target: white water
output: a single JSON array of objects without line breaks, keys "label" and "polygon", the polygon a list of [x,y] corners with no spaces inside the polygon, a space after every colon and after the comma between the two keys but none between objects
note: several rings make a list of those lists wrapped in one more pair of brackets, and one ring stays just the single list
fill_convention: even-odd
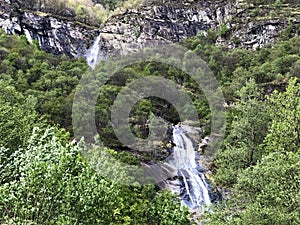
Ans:
[{"label": "white water", "polygon": [[[150,167],[146,165],[152,175],[159,177],[159,171],[163,175],[173,175],[175,179],[170,179],[164,182],[168,187],[168,188],[181,195],[182,199],[182,204],[193,210],[199,210],[204,211],[205,207],[210,205],[211,203],[209,195],[208,186],[205,180],[204,172],[201,172],[199,162],[198,163],[199,156],[193,144],[193,142],[188,136],[182,127],[176,126],[173,127],[173,142],[176,146],[173,147],[173,152],[171,158],[164,163],[160,167],[149,169]],[[105,59],[103,52],[101,52],[101,38],[100,33],[91,47],[87,52],[85,56],[88,64],[93,69],[101,59]],[[180,179],[176,179],[177,176]]]},{"label": "white water", "polygon": [[24,29],[24,33],[28,41],[31,43],[33,42],[33,40],[29,31],[30,30]]},{"label": "white water", "polygon": [[100,44],[101,40],[101,34],[99,34],[96,39],[95,39],[93,44],[87,51],[85,56],[88,64],[91,68],[95,68],[95,67],[100,60],[103,59],[104,59],[103,53],[101,52],[101,48]]},{"label": "white water", "polygon": [[[194,210],[200,209],[202,211],[204,210],[205,206],[209,206],[211,203],[209,195],[208,186],[205,180],[205,176],[200,170],[200,166],[198,160],[199,156],[195,149],[192,141],[181,127],[175,126],[173,129],[173,143],[177,146],[174,146],[173,159],[167,163],[171,165],[177,169],[178,176],[180,179],[180,194],[182,198],[182,204]],[[168,182],[171,189],[174,182],[175,181]],[[178,182],[177,187],[178,189]]]}]

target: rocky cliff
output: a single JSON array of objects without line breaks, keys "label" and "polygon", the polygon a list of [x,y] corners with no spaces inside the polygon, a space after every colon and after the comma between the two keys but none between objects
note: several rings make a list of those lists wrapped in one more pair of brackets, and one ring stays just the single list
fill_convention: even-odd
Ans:
[{"label": "rocky cliff", "polygon": [[80,25],[73,21],[71,21],[65,18],[56,18],[43,12],[33,12],[16,9],[10,4],[1,1],[0,6],[0,28],[4,29],[5,32],[9,34],[25,35],[30,42],[36,39],[43,50],[56,54],[65,54],[72,57],[76,57],[80,55],[84,55],[90,45],[93,41],[93,39],[98,33],[97,31],[84,25]]},{"label": "rocky cliff", "polygon": [[177,42],[183,40],[184,38],[194,36],[201,32],[205,33],[210,29],[217,29],[219,26],[227,21],[230,21],[236,12],[237,7],[235,3],[226,4],[222,1],[194,1],[190,2],[186,1],[185,4],[173,1],[165,4],[153,3],[138,9],[127,10],[125,13],[111,17],[101,28],[102,48],[108,52],[115,51],[123,53],[134,51],[135,49],[158,44],[159,43]]},{"label": "rocky cliff", "polygon": [[283,4],[279,6],[269,5],[264,5],[254,6],[245,4],[243,0],[239,0],[237,13],[233,16],[231,20],[226,23],[227,28],[220,31],[224,33],[217,39],[217,44],[225,44],[231,48],[242,47],[248,49],[254,49],[272,44],[276,42],[280,36],[282,32],[287,32],[286,36],[292,37],[295,36],[300,36],[300,5]]},{"label": "rocky cliff", "polygon": [[277,41],[282,31],[290,27],[291,35],[300,35],[300,8],[284,5],[279,8],[268,6],[248,6],[243,0],[231,1],[220,0],[210,1],[199,0],[197,1],[170,1],[160,4],[159,1],[137,9],[128,10],[124,13],[110,18],[101,28],[101,35],[102,41],[101,46],[103,50],[109,53],[114,51],[124,53],[130,52],[136,49],[161,43],[177,42],[182,40],[187,37],[195,36],[199,33],[206,35],[207,31],[212,29],[218,32],[219,37],[215,43],[219,45],[224,44],[232,48],[243,47],[249,49],[253,49],[271,44]]},{"label": "rocky cliff", "polygon": [[147,46],[155,45],[161,43],[177,42],[182,40],[187,37],[194,36],[199,33],[203,33],[205,35],[208,30],[213,29],[218,31],[220,35],[215,44],[225,44],[232,48],[240,47],[251,48],[261,47],[275,42],[278,38],[282,30],[291,27],[291,32],[295,35],[299,35],[299,31],[296,26],[300,25],[299,7],[290,8],[288,5],[280,8],[280,9],[268,6],[253,7],[246,4],[241,0],[232,1],[220,0],[208,1],[204,0],[184,1],[176,1],[172,0],[163,2],[161,1],[154,1],[150,2],[138,9],[128,9],[126,12],[112,16],[103,24],[99,25],[99,29],[88,27],[65,18],[56,18],[48,14],[17,10],[7,3],[3,2],[0,3],[0,27],[10,34],[24,34],[29,41],[37,40],[43,50],[57,54],[63,53],[74,57],[85,54],[100,32],[101,41],[99,43],[102,54],[125,54]]}]

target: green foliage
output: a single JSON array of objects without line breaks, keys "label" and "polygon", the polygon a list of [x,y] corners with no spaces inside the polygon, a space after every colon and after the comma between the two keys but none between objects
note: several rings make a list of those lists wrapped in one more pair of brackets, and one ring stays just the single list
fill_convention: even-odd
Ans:
[{"label": "green foliage", "polygon": [[[153,186],[122,186],[118,182],[136,182],[132,174],[142,176],[138,170],[134,171],[127,167],[122,172],[123,161],[132,165],[139,165],[138,159],[127,153],[97,146],[89,146],[88,154],[89,164],[82,158],[80,145],[69,143],[69,135],[60,129],[36,129],[30,139],[30,134],[40,117],[45,117],[50,124],[59,124],[71,132],[71,107],[75,88],[82,74],[86,72],[87,66],[83,59],[69,59],[65,56],[55,57],[39,50],[36,44],[28,44],[24,37],[7,36],[0,31],[0,126],[0,223],[33,224],[189,224],[186,209],[181,210],[177,200],[174,196],[164,192],[157,194],[157,189]],[[182,43],[197,53],[209,64],[223,88],[227,101],[235,102],[235,107],[229,110],[229,130],[222,149],[218,154],[216,161],[217,170],[215,180],[217,184],[233,187],[231,200],[223,202],[208,218],[209,224],[299,224],[299,195],[295,187],[299,187],[299,104],[299,86],[296,79],[292,79],[285,93],[276,92],[265,101],[259,86],[271,87],[276,82],[283,82],[292,76],[299,76],[300,48],[299,38],[284,38],[272,47],[250,51],[243,49],[229,50],[223,46],[214,46],[218,34],[210,29],[205,36],[201,34]],[[133,80],[151,75],[164,77],[174,81],[189,93],[197,109],[203,123],[209,124],[210,112],[205,97],[188,75],[171,66],[162,65],[156,62],[142,62],[130,66],[115,74],[100,91],[96,109],[96,121],[102,141],[108,146],[117,149],[123,147],[115,137],[110,122],[110,107],[123,86],[127,85]],[[135,105],[130,115],[134,133],[139,137],[146,137],[148,133],[146,126],[156,114],[171,122],[179,122],[178,114],[172,105],[161,99],[151,97],[143,99]],[[112,163],[107,160],[111,155],[115,159]],[[78,6],[83,15],[87,15],[82,7]],[[110,180],[104,179],[110,176],[114,178]],[[80,107],[89,107],[88,103]],[[224,35],[228,32],[223,27]],[[100,79],[105,75],[99,73]]]},{"label": "green foliage", "polygon": [[[255,51],[238,48],[232,50],[227,48],[226,46],[215,46],[215,42],[219,34],[215,31],[209,30],[206,35],[200,34],[196,37],[190,38],[185,41],[183,45],[191,49],[201,56],[202,59],[207,62],[212,71],[213,71],[219,82],[223,86],[223,90],[226,101],[234,101],[237,97],[236,92],[241,89],[250,78],[254,79],[257,84],[266,84],[275,80],[280,80],[286,77],[290,77],[292,72],[294,76],[298,76],[297,70],[291,68],[297,68],[300,52],[300,39],[298,38],[284,37],[277,43],[270,47],[256,49]],[[221,28],[225,30],[226,26],[225,25]]]},{"label": "green foliage", "polygon": [[116,9],[117,4],[123,2],[127,0],[103,0],[104,4],[108,6],[109,10],[113,10],[112,11]]},{"label": "green foliage", "polygon": [[283,4],[287,4],[296,5],[299,3],[295,0],[253,0],[249,1],[251,0],[246,0],[247,3],[250,4],[258,6],[259,5],[273,5],[278,8],[283,7]]},{"label": "green foliage", "polygon": [[[300,220],[299,214],[300,202],[300,197],[298,188],[300,184],[300,154],[298,134],[299,121],[300,117],[299,112],[299,85],[296,78],[291,79],[285,92],[281,93],[275,91],[268,99],[266,113],[269,113],[271,118],[271,124],[264,140],[260,139],[258,142],[246,147],[248,150],[260,143],[264,145],[257,146],[263,149],[263,155],[260,155],[261,159],[256,164],[246,168],[243,168],[236,172],[237,179],[234,183],[230,199],[221,203],[215,208],[214,213],[207,214],[206,218],[209,224],[273,224],[277,225],[286,224],[299,224]],[[226,155],[227,157],[237,153],[229,151]],[[252,115],[259,124],[260,121],[257,115]],[[228,162],[229,168],[236,163]],[[243,128],[240,133],[245,132]],[[260,129],[259,125],[256,129]]]},{"label": "green foliage", "polygon": [[229,25],[224,23],[220,26],[220,27],[218,32],[220,37],[226,38],[228,34],[230,31]]},{"label": "green foliage", "polygon": [[[191,95],[190,96],[196,107],[201,123],[206,124],[210,124],[210,112],[207,101],[202,91],[199,87],[187,74],[172,66],[150,61],[151,62],[145,62],[137,63],[121,70],[112,76],[106,84],[102,86],[97,100],[96,111],[96,123],[100,137],[105,146],[116,149],[122,147],[123,147],[116,138],[110,121],[111,105],[116,104],[115,100],[122,88],[130,84],[133,80],[150,76],[160,76],[173,81],[181,88]],[[130,113],[130,124],[133,132],[137,137],[144,138],[148,136],[149,132],[148,128],[150,119],[150,115],[156,115],[172,123],[178,123],[180,120],[177,112],[173,105],[164,99],[155,97],[148,97],[141,100],[134,105]],[[93,92],[94,88],[98,83],[105,75],[100,72],[95,75],[91,74],[86,74],[87,78],[89,75],[95,81],[86,89],[88,89],[87,93]],[[87,123],[84,123],[78,127],[84,132]],[[189,109],[184,105],[182,110],[185,110],[188,115]],[[86,134],[87,137],[93,137],[93,135]],[[148,86],[144,86],[144,90],[147,90]],[[123,105],[119,105],[120,109],[122,109]],[[101,66],[98,67],[99,71],[101,71]],[[125,101],[129,101],[128,96],[124,95],[128,99]],[[94,107],[92,106],[83,106],[86,107]]]},{"label": "green foliage", "polygon": [[263,158],[262,161],[255,166],[247,169],[240,174],[238,182],[233,191],[231,200],[224,202],[218,207],[217,207],[215,212],[208,215],[210,221],[206,224],[214,225],[243,224],[258,224],[265,225],[272,224],[276,225],[289,224],[299,224],[300,220],[299,214],[300,202],[300,197],[298,189],[300,182],[300,156],[299,151],[295,153],[289,152],[285,154],[275,152]]},{"label": "green foliage", "polygon": [[74,19],[78,22],[93,26],[98,27],[107,20],[107,18],[118,10],[118,11],[130,8],[137,5],[143,1],[139,0],[104,0],[100,1],[88,0],[32,0],[28,1],[14,1],[13,5],[17,10],[21,9],[37,11],[37,15],[46,16],[49,14],[53,14],[59,17],[64,17],[68,19]]},{"label": "green foliage", "polygon": [[88,14],[83,5],[77,5],[75,11],[77,17],[81,19],[85,22],[87,21]]},{"label": "green foliage", "polygon": [[300,86],[297,82],[296,78],[290,80],[289,85],[284,93],[280,93],[276,91],[268,98],[268,102],[270,106],[270,114],[272,118],[272,123],[265,141],[266,148],[267,152],[281,152],[292,151],[297,152],[300,148]]},{"label": "green foliage", "polygon": [[241,171],[250,166],[256,164],[257,161],[261,159],[263,151],[260,146],[267,132],[269,117],[264,102],[260,100],[261,92],[254,81],[255,80],[250,80],[238,93],[240,100],[235,106],[234,116],[229,134],[224,141],[224,148],[218,152],[215,163],[218,169],[215,179],[218,184],[229,186],[236,184],[237,176]]},{"label": "green foliage", "polygon": [[300,220],[299,214],[298,214],[300,206],[300,195],[298,189],[300,182],[300,155],[298,150],[298,153],[289,152],[285,154],[279,153],[273,153],[264,158],[258,165],[250,169],[244,171],[241,175],[236,188],[238,193],[242,193],[237,198],[245,200],[245,211],[240,214],[243,221],[252,221],[256,224],[299,224]]},{"label": "green foliage", "polygon": [[[64,57],[56,58],[37,49],[36,45],[28,45],[23,37],[19,38],[2,34],[0,39],[2,60],[0,64],[1,79],[7,82],[26,97],[30,95],[37,99],[36,109],[40,114],[45,115],[52,124],[59,124],[71,132],[71,106],[75,88],[82,74],[86,72],[87,66],[83,59],[75,60]],[[258,83],[266,83],[285,76],[287,77],[297,73],[299,57],[299,39],[295,38],[287,41],[280,42],[272,48],[268,48],[251,51],[240,49],[229,51],[224,47],[217,47],[213,45],[216,35],[213,31],[209,31],[206,37],[200,35],[195,38],[191,38],[184,43],[191,48],[207,61],[223,87],[224,93],[227,101],[232,101],[239,96],[235,94],[251,77]],[[175,81],[179,86],[184,87],[191,96],[198,111],[202,124],[209,124],[210,111],[206,100],[201,90],[197,90],[197,86],[187,75],[173,67],[169,67],[155,62],[144,62],[124,69],[115,75],[109,83],[102,89],[96,109],[96,119],[98,128],[104,128],[99,130],[101,136],[108,146],[115,148],[121,144],[116,141],[112,128],[108,122],[110,118],[110,106],[123,86],[138,78],[151,75],[163,75],[168,79]],[[172,106],[164,101],[153,98],[146,100],[153,105],[151,110],[141,106],[132,111],[132,124],[135,134],[140,137],[144,137],[149,133],[144,125],[146,124],[150,112],[163,117],[167,120],[175,123],[179,121],[178,115]]]},{"label": "green foliage", "polygon": [[3,50],[1,55],[0,68],[1,79],[7,85],[14,89],[26,98],[30,97],[37,100],[32,100],[26,107],[34,107],[40,114],[45,116],[53,124],[59,124],[71,131],[71,106],[75,87],[78,83],[80,78],[87,68],[87,66],[83,59],[69,59],[65,56],[57,57],[39,50],[36,45],[27,43],[26,39],[22,36],[19,38],[15,36],[10,36],[0,33],[0,44]]},{"label": "green foliage", "polygon": [[[154,224],[180,224],[184,225],[189,223],[187,210],[181,210],[179,202],[174,196],[164,192],[157,194],[154,185],[139,186],[124,186],[115,181],[108,181],[101,177],[101,173],[97,173],[85,162],[80,153],[81,147],[73,142],[64,145],[56,135],[55,129],[51,128],[44,132],[36,128],[31,137],[26,151],[21,149],[16,151],[12,161],[7,161],[1,165],[10,169],[12,180],[0,184],[0,221],[2,225],[9,222],[33,224]],[[1,154],[5,154],[6,150],[1,147]],[[7,174],[1,173],[0,178]]]},{"label": "green foliage", "polygon": [[8,86],[4,82],[0,80],[0,146],[11,149],[12,151],[25,146],[28,139],[31,134],[33,128],[38,120],[38,115],[35,110],[36,104],[36,99],[30,95],[26,98],[21,94],[16,91],[14,87]]}]

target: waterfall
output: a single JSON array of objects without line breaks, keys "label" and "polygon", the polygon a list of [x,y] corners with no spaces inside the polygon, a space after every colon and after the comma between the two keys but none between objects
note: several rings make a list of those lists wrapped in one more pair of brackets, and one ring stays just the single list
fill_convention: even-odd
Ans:
[{"label": "waterfall", "polygon": [[96,39],[95,39],[93,44],[87,51],[85,55],[88,65],[92,68],[94,68],[101,59],[105,59],[103,52],[101,52],[101,48],[100,44],[101,38],[101,34],[99,34]]},{"label": "waterfall", "polygon": [[33,42],[33,40],[29,31],[30,30],[24,29],[24,33],[28,41],[31,43]]},{"label": "waterfall", "polygon": [[199,210],[203,211],[205,207],[211,204],[209,194],[208,185],[202,169],[198,162],[199,156],[190,137],[186,133],[183,128],[177,125],[173,127],[173,142],[175,145],[173,148],[173,158],[168,162],[169,166],[177,169],[177,175],[179,180],[179,184],[175,182],[175,188],[171,188],[174,187],[174,181],[167,181],[169,188],[175,190],[175,192],[178,192],[178,188],[181,196],[182,205],[184,205],[191,209],[196,210],[201,209]]}]

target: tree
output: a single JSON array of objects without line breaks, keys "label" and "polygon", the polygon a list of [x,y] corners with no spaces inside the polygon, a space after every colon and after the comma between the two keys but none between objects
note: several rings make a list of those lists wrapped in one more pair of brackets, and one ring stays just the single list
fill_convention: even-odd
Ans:
[{"label": "tree", "polygon": [[262,150],[260,146],[267,132],[267,128],[269,119],[264,102],[260,100],[261,92],[252,78],[238,93],[240,100],[235,107],[235,116],[231,125],[231,129],[229,134],[224,141],[224,146],[223,150],[219,151],[216,158],[217,173],[216,178],[217,183],[231,186],[236,182],[238,174],[244,169],[256,163],[262,157]]},{"label": "tree", "polygon": [[270,225],[268,224],[280,225],[299,224],[300,220],[299,214],[300,202],[300,195],[299,191],[300,179],[300,151],[296,152],[287,152],[286,154],[274,152],[262,158],[261,162],[256,165],[245,170],[240,174],[237,184],[234,189],[230,200],[224,202],[209,215],[207,215],[209,221],[207,224],[212,225],[251,224]]},{"label": "tree", "polygon": [[[82,157],[81,152],[83,143],[65,142],[65,138],[61,139],[61,132],[58,137],[56,128],[43,129],[35,128],[33,133],[29,140],[29,144],[25,151],[21,148],[15,152],[12,161],[1,162],[1,166],[10,169],[0,172],[0,179],[5,182],[0,183],[0,223],[5,224],[9,223],[18,224],[120,224],[148,224],[152,225],[161,224],[170,225],[175,224],[184,225],[189,223],[187,210],[180,207],[179,200],[175,196],[165,192],[158,193],[154,185],[142,185],[126,186],[121,184],[116,180],[107,180],[102,177],[101,171],[96,171]],[[11,179],[6,181],[2,179],[10,171]],[[109,168],[114,171],[115,165],[106,164]],[[7,150],[1,147],[0,155]],[[100,164],[104,163],[101,159]]]},{"label": "tree", "polygon": [[289,80],[289,85],[284,93],[280,93],[276,90],[268,99],[268,103],[270,110],[270,115],[272,118],[272,123],[267,136],[265,140],[266,150],[268,152],[275,152],[298,151],[300,147],[300,86],[297,82],[297,78],[293,78]]},{"label": "tree", "polygon": [[239,171],[237,181],[233,188],[230,200],[225,201],[216,208],[213,214],[208,215],[209,224],[259,224],[263,225],[272,224],[276,225],[289,224],[299,224],[300,220],[299,214],[300,202],[300,195],[299,191],[300,179],[300,156],[299,133],[299,100],[300,86],[297,82],[297,78],[292,78],[285,92],[280,93],[276,90],[268,99],[268,113],[270,114],[271,124],[263,143],[260,147],[265,149],[262,157],[257,164]]},{"label": "tree", "polygon": [[33,128],[35,124],[38,120],[38,115],[35,109],[36,102],[36,98],[30,96],[26,98],[21,94],[16,91],[14,87],[10,86],[6,86],[4,82],[0,81],[0,147],[10,148],[12,152],[13,151],[21,147],[25,147],[27,141],[31,134]]},{"label": "tree", "polygon": [[297,153],[289,152],[285,154],[279,153],[272,153],[262,159],[261,163],[254,167],[244,171],[240,177],[236,188],[236,192],[241,193],[239,197],[241,199],[245,199],[245,212],[241,213],[242,219],[244,221],[252,221],[253,224],[272,224],[276,225],[289,224],[298,224],[300,221],[298,211],[300,207],[300,194],[298,189],[300,184],[300,156],[299,151]]},{"label": "tree", "polygon": [[88,13],[85,8],[84,5],[79,5],[81,4],[77,5],[75,10],[76,16],[78,19],[84,21],[82,22],[87,22],[89,14],[88,16]]}]

